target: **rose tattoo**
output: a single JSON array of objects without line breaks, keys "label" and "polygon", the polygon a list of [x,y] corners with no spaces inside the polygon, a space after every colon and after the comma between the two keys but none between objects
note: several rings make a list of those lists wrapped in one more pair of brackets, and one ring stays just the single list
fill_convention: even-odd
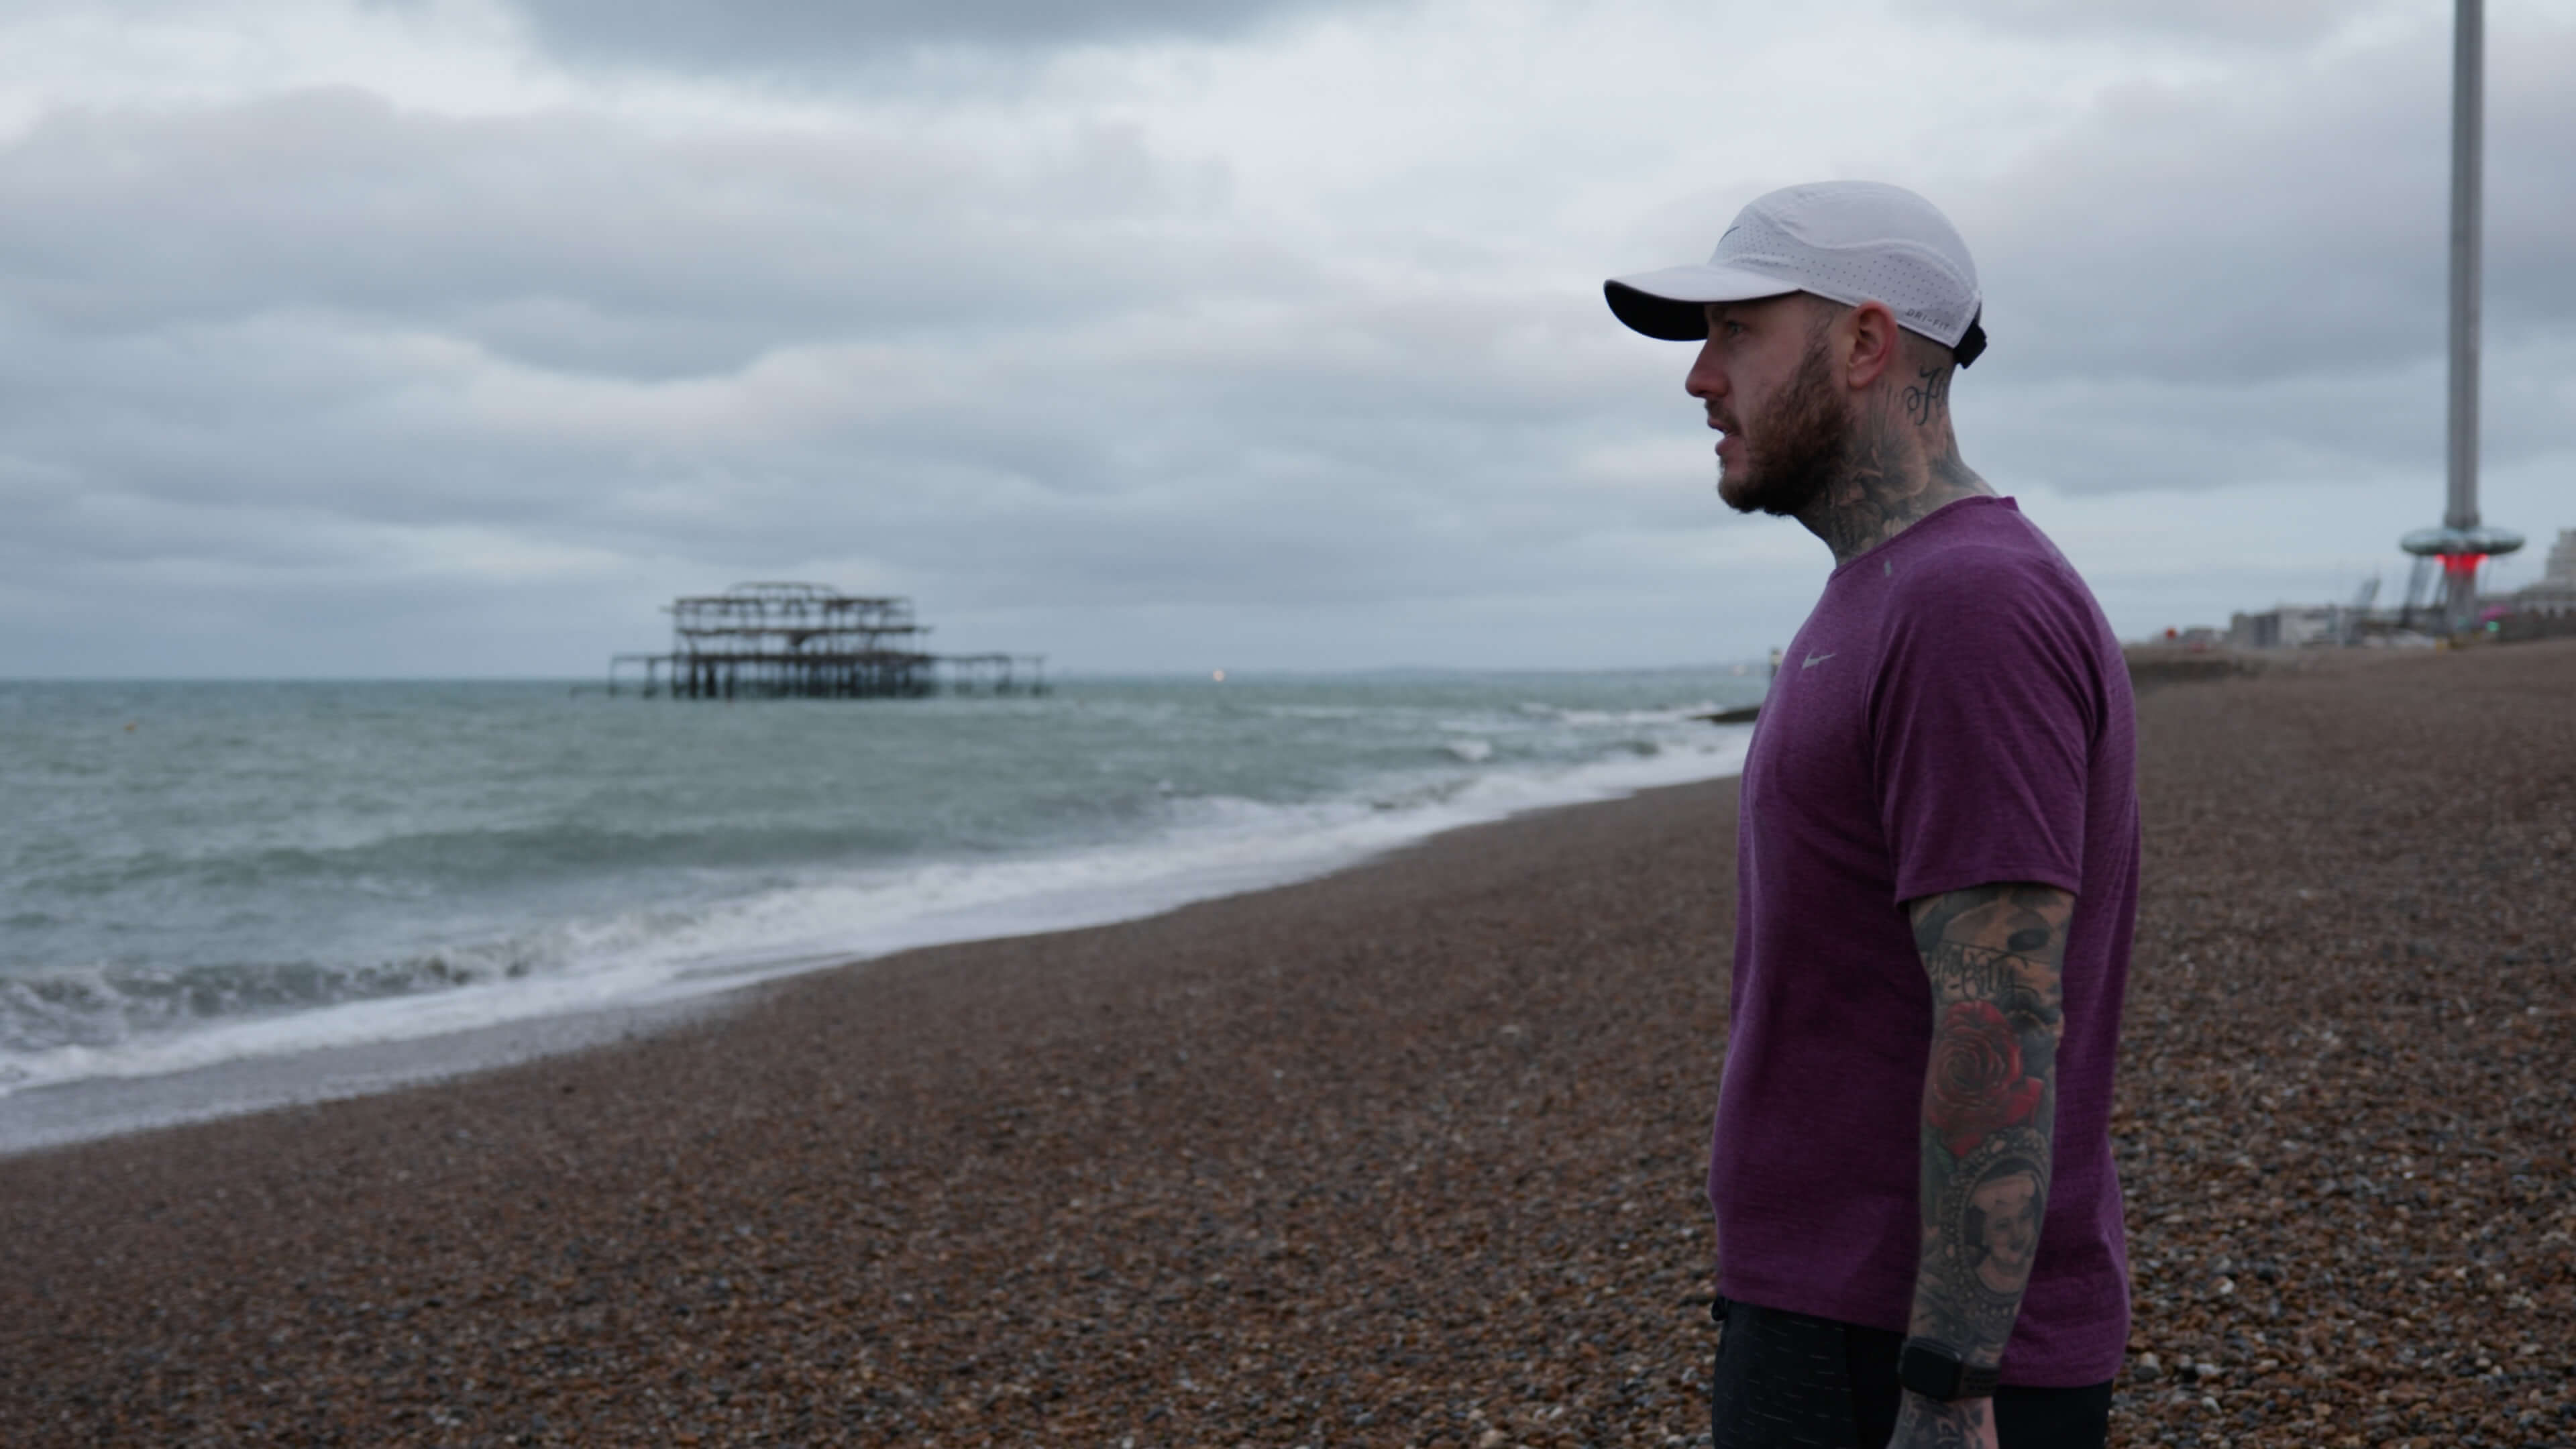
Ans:
[{"label": "rose tattoo", "polygon": [[1935,1037],[1926,1116],[1950,1153],[1963,1159],[1995,1131],[2025,1123],[2039,1106],[2045,1083],[2024,1075],[2019,1041],[2000,1009],[1988,1001],[1971,1000],[1951,1004]]}]

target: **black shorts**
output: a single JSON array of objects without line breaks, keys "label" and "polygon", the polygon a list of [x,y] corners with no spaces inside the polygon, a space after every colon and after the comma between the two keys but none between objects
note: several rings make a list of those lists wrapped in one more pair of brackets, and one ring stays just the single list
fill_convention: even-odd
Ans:
[{"label": "black shorts", "polygon": [[[1904,1336],[1900,1333],[1720,1299],[1711,1313],[1723,1326],[1710,1385],[1714,1449],[1885,1449],[1902,1403],[1896,1368]],[[2070,1388],[2000,1387],[1993,1400],[2001,1449],[2103,1449],[2107,1442],[2112,1383]]]}]

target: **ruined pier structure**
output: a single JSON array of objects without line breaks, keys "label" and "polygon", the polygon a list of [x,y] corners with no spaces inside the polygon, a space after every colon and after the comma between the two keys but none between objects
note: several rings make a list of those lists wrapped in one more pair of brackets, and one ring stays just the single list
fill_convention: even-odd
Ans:
[{"label": "ruined pier structure", "polygon": [[[915,621],[911,599],[895,596],[852,596],[816,583],[756,582],[736,585],[720,594],[680,598],[666,608],[673,618],[672,648],[668,654],[622,654],[611,657],[608,693],[617,694],[622,683],[637,683],[643,696],[683,699],[917,697],[940,693],[1045,693],[1044,656],[1001,654],[937,655],[921,647],[931,628]],[[640,682],[622,676],[629,668],[641,668]]]}]

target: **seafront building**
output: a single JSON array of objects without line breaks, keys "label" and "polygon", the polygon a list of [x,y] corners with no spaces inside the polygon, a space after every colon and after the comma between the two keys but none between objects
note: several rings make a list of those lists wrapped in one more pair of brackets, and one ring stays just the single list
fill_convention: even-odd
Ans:
[{"label": "seafront building", "polygon": [[[2234,614],[2224,631],[2201,628],[2173,631],[2167,641],[2187,647],[2262,650],[2322,647],[2427,645],[2454,632],[2442,594],[2426,597],[2424,571],[2420,567],[2405,599],[2391,606],[2376,606],[2377,583],[2375,579],[2349,604],[2282,604],[2268,610]],[[2511,592],[2479,595],[2466,627],[2510,640],[2576,633],[2576,529],[2560,530],[2541,580]]]},{"label": "seafront building", "polygon": [[2576,529],[2561,530],[2547,558],[2543,579],[2510,595],[2516,612],[2551,618],[2576,617]]},{"label": "seafront building", "polygon": [[2357,612],[2340,605],[2281,605],[2267,611],[2233,614],[2223,642],[2239,649],[2293,648],[2345,643]]}]

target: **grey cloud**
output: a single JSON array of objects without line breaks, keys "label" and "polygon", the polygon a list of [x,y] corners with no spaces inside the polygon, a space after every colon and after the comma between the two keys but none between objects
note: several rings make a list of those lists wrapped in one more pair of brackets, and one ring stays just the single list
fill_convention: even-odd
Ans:
[{"label": "grey cloud", "polygon": [[2361,0],[2164,0],[2096,0],[2070,5],[2058,0],[1964,0],[1950,12],[2017,37],[2146,35],[2194,43],[2227,42],[2273,46],[2305,44],[2332,34],[2348,24],[2386,10],[2388,6]]},{"label": "grey cloud", "polygon": [[[2222,83],[2130,89],[2104,98],[2088,123],[2040,148],[1990,184],[1945,199],[1979,253],[1994,349],[1959,385],[1969,417],[1990,397],[2003,458],[2078,491],[2204,486],[2401,471],[2438,473],[2447,292],[2448,68],[2428,29],[2327,63],[2248,65]],[[2557,254],[2576,227],[2576,198],[2562,182],[2576,171],[2576,30],[2525,36],[2496,59],[2489,122],[2486,294],[2491,377],[2541,357],[2576,316],[2576,281]],[[2502,466],[2554,444],[2544,405],[2525,393],[2492,385],[2486,415],[2490,462]]]},{"label": "grey cloud", "polygon": [[[408,115],[356,93],[314,93],[186,113],[55,115],[0,152],[0,246],[21,263],[0,276],[0,422],[29,463],[0,481],[17,520],[5,571],[27,588],[218,599],[188,626],[258,633],[363,590],[362,616],[405,638],[441,580],[454,628],[487,592],[532,599],[628,590],[641,575],[700,586],[813,564],[838,583],[896,585],[992,611],[1427,607],[1498,590],[1632,587],[1633,558],[1582,541],[1637,526],[1639,504],[1572,493],[1549,460],[1600,426],[1597,404],[1627,395],[1614,376],[1565,375],[1565,359],[1615,350],[1584,299],[1347,275],[1265,238],[1192,163],[1151,156],[1113,134],[1020,162],[868,142],[654,142],[573,116],[472,123]],[[22,661],[59,646],[36,604],[0,602],[0,652]],[[1712,529],[1724,516],[1687,479],[1657,522]],[[1123,176],[1123,209],[1061,174],[1083,164]],[[617,643],[652,643],[648,606]],[[1671,413],[1659,378],[1644,412]]]},{"label": "grey cloud", "polygon": [[[2439,55],[2403,40],[2323,66],[2252,67],[2219,84],[2131,90],[2104,99],[2090,125],[2039,150],[1992,185],[1958,199],[1954,210],[1980,250],[1998,362],[2055,371],[2243,380],[2380,367],[2437,352],[2445,335],[2449,71]],[[2562,185],[2576,159],[2576,31],[2528,39],[2499,69],[2490,122],[2487,304],[2503,339],[2576,316],[2576,283],[2554,254],[2576,227],[2576,197]]]},{"label": "grey cloud", "polygon": [[[74,331],[142,331],[291,305],[407,318],[539,365],[646,377],[728,370],[780,344],[861,331],[877,335],[1002,325],[1129,304],[1140,295],[1189,287],[1254,244],[1230,237],[1223,258],[1193,248],[1188,220],[1222,205],[1227,179],[1214,163],[1159,164],[1118,131],[1083,131],[1005,164],[920,141],[848,135],[651,140],[575,115],[463,121],[403,113],[362,92],[318,90],[195,112],[55,112],[0,152],[0,253],[10,258],[13,301]],[[1169,223],[1150,258],[1139,253],[1128,232],[1144,218]],[[1293,261],[1269,258],[1271,276],[1293,275]]]},{"label": "grey cloud", "polygon": [[1003,0],[864,0],[857,4],[808,0],[516,0],[538,40],[547,50],[568,60],[636,64],[685,72],[728,71],[796,78],[898,63],[926,48],[954,48],[1011,55],[1068,46],[1164,38],[1231,38],[1283,19],[1322,10],[1390,8],[1401,0]]},{"label": "grey cloud", "polygon": [[[124,657],[276,671],[579,669],[659,637],[653,606],[676,591],[783,573],[909,591],[984,647],[1047,648],[1071,664],[1146,662],[1143,640],[1238,631],[1287,663],[1581,659],[1585,629],[1623,618],[1628,661],[1708,657],[1745,628],[1785,637],[1823,556],[1722,511],[1674,350],[1622,332],[1555,255],[1408,255],[1438,242],[1254,212],[1218,163],[1072,123],[973,148],[891,130],[662,132],[572,110],[472,120],[421,114],[346,90],[192,107],[57,112],[0,144],[1,662],[23,673],[89,639]],[[2104,493],[2437,473],[2445,72],[2422,33],[2378,48],[2237,65],[2229,82],[2130,89],[1987,181],[1943,194],[1985,265],[1996,350],[1958,385],[1970,456],[2003,486]],[[2492,158],[2490,452],[2501,468],[2565,447],[2571,284],[2550,252],[2574,221],[2559,178],[2576,173],[2576,37],[2552,34],[2498,50]],[[1698,198],[1648,222],[1648,265],[1700,253],[1741,196]],[[548,610],[560,633],[512,634],[511,604]],[[224,643],[295,639],[303,662]],[[370,666],[370,638],[413,652]]]}]

